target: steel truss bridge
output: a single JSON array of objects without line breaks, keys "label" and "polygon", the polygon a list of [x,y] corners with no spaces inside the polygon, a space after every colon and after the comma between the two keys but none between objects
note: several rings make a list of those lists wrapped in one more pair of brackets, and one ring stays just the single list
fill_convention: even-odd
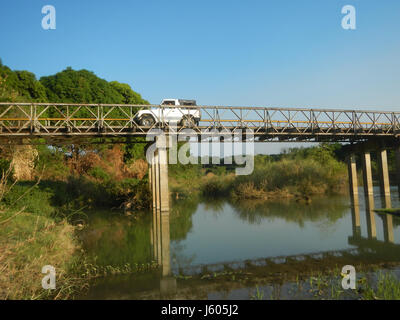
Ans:
[{"label": "steel truss bridge", "polygon": [[[118,138],[143,137],[151,131],[155,129],[161,130],[167,134],[180,134],[189,128],[192,135],[208,137],[218,135],[222,132],[245,132],[251,130],[255,141],[328,141],[351,142],[363,141],[380,137],[384,137],[397,141],[400,133],[400,112],[355,110],[253,107],[213,106],[186,106],[182,107],[159,105],[84,104],[52,103],[0,103],[0,141],[16,142],[24,139],[43,138],[51,142],[82,140],[98,137],[103,138]],[[166,121],[172,112],[180,112],[184,115],[186,109],[198,109],[201,113],[201,118],[199,122],[191,120],[186,126]],[[141,126],[137,116],[139,111],[148,109],[154,114],[160,113],[160,121],[151,126]]]}]

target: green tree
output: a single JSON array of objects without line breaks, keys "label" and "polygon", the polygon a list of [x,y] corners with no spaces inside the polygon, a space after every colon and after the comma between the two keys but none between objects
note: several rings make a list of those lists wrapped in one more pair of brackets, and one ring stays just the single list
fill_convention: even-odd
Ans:
[{"label": "green tree", "polygon": [[0,101],[27,102],[46,102],[47,98],[46,91],[42,84],[38,81],[33,73],[26,71],[13,71],[8,67],[0,63]]},{"label": "green tree", "polygon": [[143,99],[140,94],[139,94],[132,90],[132,89],[129,85],[124,83],[120,83],[116,81],[113,81],[109,84],[122,96],[124,105],[125,104],[149,104],[149,102]]}]

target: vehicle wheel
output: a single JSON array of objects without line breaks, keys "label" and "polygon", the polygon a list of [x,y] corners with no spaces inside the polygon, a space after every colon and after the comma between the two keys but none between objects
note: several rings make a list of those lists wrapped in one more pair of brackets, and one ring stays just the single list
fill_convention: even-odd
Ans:
[{"label": "vehicle wheel", "polygon": [[192,127],[194,123],[194,120],[192,116],[183,116],[182,120],[181,121],[181,125],[185,127]]},{"label": "vehicle wheel", "polygon": [[155,121],[153,117],[149,115],[144,115],[140,120],[140,124],[143,126],[149,127],[154,125]]}]

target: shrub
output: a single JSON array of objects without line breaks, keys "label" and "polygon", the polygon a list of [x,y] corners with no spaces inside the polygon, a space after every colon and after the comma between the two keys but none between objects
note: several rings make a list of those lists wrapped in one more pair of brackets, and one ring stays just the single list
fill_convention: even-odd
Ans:
[{"label": "shrub", "polygon": [[97,166],[92,168],[88,171],[88,175],[96,179],[101,180],[109,180],[110,178],[109,174],[104,171],[105,170]]}]

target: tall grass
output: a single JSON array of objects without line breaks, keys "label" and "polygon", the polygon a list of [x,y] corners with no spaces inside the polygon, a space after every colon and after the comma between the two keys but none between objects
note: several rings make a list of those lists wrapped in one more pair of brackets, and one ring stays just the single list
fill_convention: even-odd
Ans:
[{"label": "tall grass", "polygon": [[337,193],[344,189],[346,178],[346,173],[344,165],[335,163],[335,167],[331,167],[311,159],[283,159],[279,161],[271,161],[259,164],[251,175],[243,176],[238,176],[235,180],[233,192],[235,196],[242,199],[251,198],[265,198],[288,194],[304,196],[328,193]]},{"label": "tall grass", "polygon": [[[9,182],[11,172],[11,168],[2,173],[0,183],[0,299],[27,299],[50,298],[67,298],[79,287],[83,286],[85,282],[71,275],[74,262],[77,258],[76,253],[80,248],[74,237],[74,227],[64,219],[55,219],[46,193],[37,192],[37,183],[25,188],[18,188],[17,181]],[[43,290],[41,286],[41,280],[44,276],[41,271],[44,265],[51,265],[56,268],[56,290]],[[33,209],[27,212],[27,208]]]},{"label": "tall grass", "polygon": [[395,275],[389,272],[382,272],[382,271],[378,273],[378,278],[375,286],[369,285],[367,289],[363,295],[363,298],[369,300],[400,300],[400,282]]},{"label": "tall grass", "polygon": [[[24,212],[14,217],[14,212],[10,211],[6,214],[2,214],[2,222],[11,217],[13,218],[0,226],[0,263],[1,267],[0,278],[0,299],[28,299],[51,298],[68,298],[75,290],[77,285],[82,287],[85,283],[71,275],[73,262],[75,258],[75,254],[79,247],[74,238],[74,228],[64,220],[59,223],[50,218]],[[44,290],[41,286],[41,280],[44,276],[41,271],[44,265],[53,265],[56,270],[56,290]]]},{"label": "tall grass", "polygon": [[197,165],[175,165],[169,166],[170,172],[170,187],[172,192],[185,194],[198,193],[211,198],[231,196],[235,199],[241,200],[268,199],[298,197],[307,197],[313,195],[343,193],[346,189],[347,174],[345,164],[335,158],[334,147],[325,145],[309,148],[292,149],[282,155],[276,156],[256,155],[254,161],[254,170],[250,175],[236,176],[232,173],[228,173],[224,170],[210,170]]}]

